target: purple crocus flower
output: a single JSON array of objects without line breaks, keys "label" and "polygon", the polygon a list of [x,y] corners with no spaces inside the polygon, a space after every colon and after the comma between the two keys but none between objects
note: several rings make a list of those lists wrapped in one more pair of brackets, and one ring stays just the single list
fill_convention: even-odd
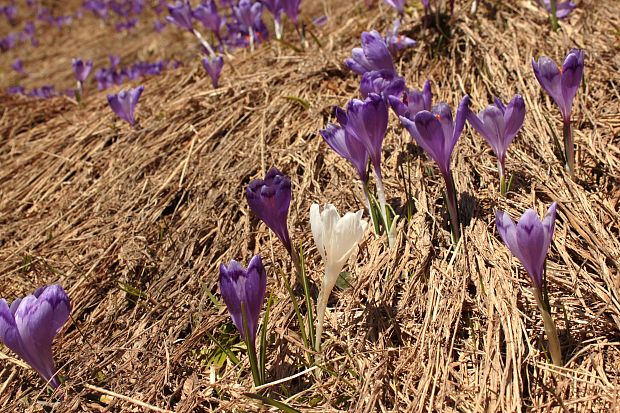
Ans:
[{"label": "purple crocus flower", "polygon": [[75,77],[78,82],[83,83],[87,78],[93,68],[93,64],[92,60],[83,61],[75,57],[72,61],[72,66]]},{"label": "purple crocus flower", "polygon": [[19,94],[24,95],[26,92],[24,87],[19,85],[15,86],[12,86],[5,89],[7,94]]},{"label": "purple crocus flower", "polygon": [[220,31],[222,24],[222,19],[218,11],[216,4],[214,0],[210,0],[202,3],[192,10],[192,16],[197,20],[201,22],[204,27],[213,32],[216,37],[220,40]]},{"label": "purple crocus flower", "polygon": [[35,370],[54,389],[61,385],[57,376],[52,351],[52,342],[55,336],[68,319],[71,309],[69,298],[63,288],[59,285],[51,285],[37,289],[32,295],[14,300],[10,306],[4,299],[0,299],[0,340]]},{"label": "purple crocus flower", "polygon": [[[575,3],[569,0],[560,2],[559,0],[556,4],[556,15],[557,19],[563,19],[567,17],[576,7]],[[552,9],[550,0],[537,0],[538,4],[546,9],[548,13],[552,13]]]},{"label": "purple crocus flower", "polygon": [[106,95],[110,106],[117,116],[129,123],[130,125],[134,126],[136,122],[134,117],[134,113],[137,103],[144,89],[143,85],[133,89],[123,90],[117,94],[111,95]]},{"label": "purple crocus flower", "polygon": [[391,53],[396,53],[401,50],[407,48],[416,46],[417,42],[407,36],[399,34],[400,20],[396,19],[393,23],[392,29],[387,31],[387,35],[385,39],[385,43],[387,44],[388,48]]},{"label": "purple crocus flower", "polygon": [[553,237],[556,214],[557,203],[555,201],[550,207],[542,222],[538,217],[537,213],[532,209],[528,209],[522,216],[517,224],[512,220],[508,214],[502,211],[497,211],[496,216],[496,224],[498,232],[502,239],[513,255],[517,257],[526,270],[532,282],[533,286],[541,290],[543,289],[543,275],[545,259]]},{"label": "purple crocus flower", "polygon": [[416,114],[413,121],[404,116],[400,116],[401,122],[415,140],[437,164],[446,183],[447,204],[455,243],[460,237],[460,229],[456,193],[454,182],[451,172],[451,155],[464,127],[469,107],[469,96],[466,95],[462,100],[457,111],[454,123],[451,111],[447,104],[441,103],[433,107],[431,111],[424,110]]},{"label": "purple crocus flower", "polygon": [[291,185],[290,178],[282,173],[273,166],[267,173],[264,180],[257,179],[250,182],[246,190],[246,197],[251,210],[276,234],[289,253],[292,254],[292,247],[287,224],[288,213],[291,200]]},{"label": "purple crocus flower", "polygon": [[361,38],[362,48],[352,48],[352,57],[345,60],[345,65],[350,69],[356,73],[362,75],[368,71],[379,70],[387,70],[395,73],[395,70],[391,55],[383,37],[376,31],[374,30],[370,32],[363,32]]},{"label": "purple crocus flower", "polygon": [[[220,276],[219,281],[221,294],[228,309],[234,324],[240,333],[242,338],[254,346],[257,332],[260,312],[262,307],[266,290],[266,283],[267,279],[266,274],[260,255],[255,255],[250,261],[246,271],[239,262],[232,260],[226,267],[224,264],[220,265]],[[248,325],[244,328],[242,308]],[[246,338],[246,330],[248,335]]]},{"label": "purple crocus flower", "polygon": [[430,81],[426,79],[422,92],[416,89],[405,91],[402,95],[402,100],[395,96],[388,96],[388,102],[398,117],[402,116],[412,121],[417,113],[423,110],[430,111],[432,104],[432,95]]},{"label": "purple crocus flower", "polygon": [[553,60],[546,56],[539,57],[538,61],[532,60],[532,65],[536,78],[542,87],[553,99],[559,107],[564,121],[570,121],[573,100],[576,94],[583,77],[584,65],[584,51],[577,49],[573,49],[566,55],[561,69],[557,65]]},{"label": "purple crocus flower", "polygon": [[193,29],[191,7],[188,0],[178,1],[173,5],[167,5],[169,13],[169,16],[166,16],[166,19],[170,22],[176,25],[193,33]]},{"label": "purple crocus flower", "polygon": [[240,0],[238,6],[233,7],[233,12],[237,20],[242,26],[244,29],[248,30],[253,27],[257,19],[262,16],[262,4],[258,2],[253,2],[250,0]]},{"label": "purple crocus flower", "polygon": [[274,24],[275,34],[277,39],[281,39],[282,35],[282,29],[281,16],[284,10],[283,0],[258,0],[272,15],[274,20]]},{"label": "purple crocus flower", "polygon": [[382,70],[378,71],[370,71],[363,74],[360,85],[360,89],[361,95],[365,98],[371,93],[381,95],[385,98],[394,97],[398,99],[406,89],[405,81],[402,77],[397,75],[393,72],[388,70]]},{"label": "purple crocus flower", "polygon": [[224,63],[222,56],[217,56],[213,58],[207,57],[202,58],[202,63],[205,70],[211,78],[212,85],[214,89],[218,87],[218,83],[219,79]]},{"label": "purple crocus flower", "polygon": [[300,7],[301,0],[281,0],[284,13],[289,17],[296,27],[298,24],[298,19]]},{"label": "purple crocus flower", "polygon": [[402,15],[404,12],[405,0],[384,0],[384,2],[388,4],[390,6],[395,9]]},{"label": "purple crocus flower", "polygon": [[498,166],[502,193],[506,193],[503,184],[506,153],[508,147],[521,128],[523,124],[525,116],[525,104],[522,96],[516,94],[506,107],[496,96],[494,105],[490,105],[481,111],[476,116],[472,111],[468,111],[467,119],[470,123],[483,137],[493,149],[498,159]]},{"label": "purple crocus flower", "polygon": [[562,68],[559,68],[553,60],[545,56],[540,57],[537,62],[532,59],[532,65],[536,78],[542,87],[553,99],[559,107],[562,115],[564,127],[563,129],[564,145],[564,149],[567,167],[570,174],[574,176],[574,146],[572,134],[571,120],[572,104],[582,80],[584,68],[584,51],[577,49],[572,49],[567,55],[563,63]]},{"label": "purple crocus flower", "polygon": [[[368,176],[367,167],[369,158],[367,150],[360,141],[355,138],[342,127],[329,123],[326,128],[319,132],[327,144],[338,154],[350,162],[354,167],[364,187],[368,180]],[[341,108],[335,108],[339,121],[342,120],[346,125],[346,114]]]},{"label": "purple crocus flower", "polygon": [[24,69],[23,65],[23,61],[19,58],[16,58],[14,62],[11,64],[11,68],[15,71],[23,76],[28,76],[28,74]]}]

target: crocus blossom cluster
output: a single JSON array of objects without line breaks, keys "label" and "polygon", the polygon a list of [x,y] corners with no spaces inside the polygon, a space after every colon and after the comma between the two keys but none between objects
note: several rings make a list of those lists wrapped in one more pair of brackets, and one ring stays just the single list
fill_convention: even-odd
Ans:
[{"label": "crocus blossom cluster", "polygon": [[52,285],[38,289],[31,295],[16,299],[9,305],[4,299],[0,299],[0,340],[10,349],[33,368],[53,388],[57,388],[61,383],[57,375],[52,353],[52,341],[61,328],[66,322],[71,311],[71,306],[69,298],[63,288],[59,285]]}]

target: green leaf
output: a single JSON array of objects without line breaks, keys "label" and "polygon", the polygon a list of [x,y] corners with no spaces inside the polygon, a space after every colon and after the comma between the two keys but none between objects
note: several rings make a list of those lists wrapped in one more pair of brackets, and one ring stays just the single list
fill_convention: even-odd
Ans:
[{"label": "green leaf", "polygon": [[310,110],[308,109],[312,106],[311,105],[308,101],[296,96],[288,95],[290,96],[284,96],[285,99],[292,101],[301,105],[305,110]]},{"label": "green leaf", "polygon": [[336,282],[336,287],[341,290],[343,290],[347,289],[351,287],[351,273],[348,271],[344,271],[339,274],[339,275]]},{"label": "green leaf", "polygon": [[253,393],[244,393],[245,396],[253,399],[261,401],[266,404],[275,407],[281,411],[288,413],[301,413],[300,411],[284,403],[277,401],[265,396]]}]

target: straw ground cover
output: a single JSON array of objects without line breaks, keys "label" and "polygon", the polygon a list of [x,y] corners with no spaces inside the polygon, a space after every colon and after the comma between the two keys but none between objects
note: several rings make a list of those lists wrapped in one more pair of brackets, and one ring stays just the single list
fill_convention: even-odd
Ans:
[{"label": "straw ground cover", "polygon": [[[269,322],[268,381],[284,380],[260,393],[303,411],[612,411],[620,409],[620,240],[620,150],[620,4],[613,0],[583,1],[559,33],[550,32],[546,16],[528,1],[481,6],[477,17],[467,16],[468,4],[458,5],[450,39],[422,29],[417,16],[407,19],[403,28],[421,44],[396,60],[409,86],[419,87],[430,78],[435,96],[453,106],[468,92],[476,112],[496,94],[504,100],[521,92],[528,108],[525,125],[508,152],[507,171],[515,175],[511,194],[500,198],[494,157],[483,139],[467,127],[455,151],[453,166],[465,225],[461,244],[452,249],[441,199],[442,179],[393,118],[384,147],[384,180],[389,201],[398,212],[405,202],[404,186],[410,178],[416,207],[410,220],[399,220],[396,249],[387,249],[386,240],[368,235],[350,269],[350,285],[333,295],[324,328],[325,372],[285,379],[304,370],[304,351],[283,279],[295,279],[284,249],[250,212],[242,194],[246,185],[274,165],[293,178],[293,198],[289,221],[294,241],[303,243],[309,274],[318,283],[323,267],[310,235],[309,210],[311,202],[334,203],[340,211],[361,209],[364,202],[352,168],[330,150],[317,133],[331,118],[331,107],[358,95],[358,78],[341,65],[363,30],[388,27],[393,16],[385,6],[366,11],[362,2],[303,2],[304,18],[326,13],[330,20],[304,52],[270,42],[253,53],[243,50],[227,60],[219,90],[212,90],[200,64],[194,39],[170,27],[161,37],[145,26],[125,37],[90,21],[64,30],[48,29],[39,48],[1,54],[0,84],[5,88],[17,80],[6,68],[20,53],[33,75],[22,83],[29,87],[48,83],[71,87],[70,57],[94,57],[95,65],[104,64],[108,53],[120,53],[125,63],[136,59],[177,58],[186,65],[147,80],[137,112],[140,128],[134,131],[113,116],[103,93],[87,83],[85,106],[79,107],[64,97],[44,101],[0,94],[0,292],[10,300],[46,283],[61,282],[73,302],[72,318],[55,341],[55,356],[67,394],[54,411],[172,411],[176,412],[259,411],[267,408],[243,394],[252,391],[248,362],[217,290],[218,265],[233,258],[246,262],[255,252],[263,254],[274,299]],[[553,200],[559,201],[557,228],[547,265],[550,298],[567,366],[556,369],[545,357],[543,328],[525,272],[496,235],[493,212],[500,207],[516,217],[531,206],[542,214]],[[544,54],[560,60],[573,45],[586,50],[585,82],[578,93],[573,116],[578,154],[576,181],[569,180],[551,136],[561,130],[559,111],[536,83],[529,61]],[[0,411],[48,411],[55,401],[46,394],[39,378],[4,347],[0,351]],[[242,359],[239,368],[228,361],[212,337],[230,347]],[[72,1],[56,7],[76,7]]]}]

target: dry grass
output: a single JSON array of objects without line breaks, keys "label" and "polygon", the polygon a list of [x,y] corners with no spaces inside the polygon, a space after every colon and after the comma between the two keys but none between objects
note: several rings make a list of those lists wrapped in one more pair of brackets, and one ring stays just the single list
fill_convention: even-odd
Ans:
[{"label": "dry grass", "polygon": [[[280,271],[291,272],[284,250],[250,212],[242,194],[247,183],[274,164],[293,178],[293,195],[289,221],[294,241],[304,245],[310,277],[318,281],[323,268],[310,235],[308,213],[311,202],[334,203],[341,211],[360,209],[361,192],[351,167],[328,149],[316,132],[330,119],[330,108],[357,95],[358,78],[340,64],[365,29],[390,25],[391,13],[384,6],[362,13],[347,2],[327,1],[330,23],[319,36],[322,44],[299,53],[271,42],[253,53],[241,51],[227,61],[220,89],[212,90],[199,63],[195,41],[171,27],[160,37],[147,26],[128,36],[114,35],[109,29],[85,23],[42,37],[43,47],[18,51],[33,74],[24,84],[71,86],[70,57],[92,57],[102,65],[110,52],[122,50],[124,63],[137,59],[179,58],[186,66],[143,81],[145,90],[137,111],[141,129],[133,130],[115,118],[92,83],[81,109],[64,97],[45,101],[0,95],[0,292],[8,300],[28,293],[44,283],[61,282],[73,300],[73,317],[54,343],[60,374],[67,377],[65,397],[54,412],[130,412],[157,409],[177,412],[254,411],[266,409],[242,394],[252,388],[247,359],[239,352],[244,368],[210,363],[219,350],[206,333],[235,340],[225,307],[209,298],[217,294],[217,265],[231,259],[246,261],[259,251],[265,259],[275,300],[270,322],[268,381],[283,379],[303,370],[303,348]],[[620,58],[620,4],[614,0],[584,0],[560,33],[551,33],[544,14],[525,0],[496,8],[484,4],[475,20],[465,14],[469,4],[458,7],[452,38],[438,47],[436,34],[421,30],[416,16],[403,25],[421,46],[401,56],[399,65],[410,86],[420,87],[428,77],[437,97],[453,106],[468,92],[477,111],[495,94],[504,99],[521,92],[529,109],[524,128],[509,151],[507,169],[516,175],[512,193],[505,200],[499,196],[494,157],[482,138],[467,128],[456,148],[453,164],[466,222],[462,242],[453,250],[444,223],[440,178],[425,176],[432,163],[408,142],[394,119],[383,149],[386,192],[395,206],[404,204],[403,179],[396,165],[408,153],[417,207],[412,220],[399,222],[397,248],[388,251],[385,240],[369,235],[352,265],[353,286],[332,297],[325,332],[326,365],[334,374],[306,374],[264,392],[303,411],[554,411],[620,411],[620,214]],[[495,234],[494,210],[507,209],[514,218],[530,206],[542,213],[554,199],[559,202],[556,233],[548,261],[549,293],[567,362],[565,368],[555,368],[545,359],[543,327],[524,271]],[[579,169],[575,182],[567,177],[552,142],[549,121],[557,132],[561,128],[558,110],[537,85],[529,61],[543,53],[559,60],[573,45],[586,50],[586,80],[573,109]],[[43,411],[41,401],[54,401],[44,393],[40,379],[1,348],[0,409],[4,412]],[[305,18],[322,13],[323,4],[304,3]],[[3,88],[14,83],[15,76],[5,71],[0,77]],[[3,71],[18,54],[12,52],[0,56]],[[301,97],[312,105],[308,111],[287,96]]]}]

